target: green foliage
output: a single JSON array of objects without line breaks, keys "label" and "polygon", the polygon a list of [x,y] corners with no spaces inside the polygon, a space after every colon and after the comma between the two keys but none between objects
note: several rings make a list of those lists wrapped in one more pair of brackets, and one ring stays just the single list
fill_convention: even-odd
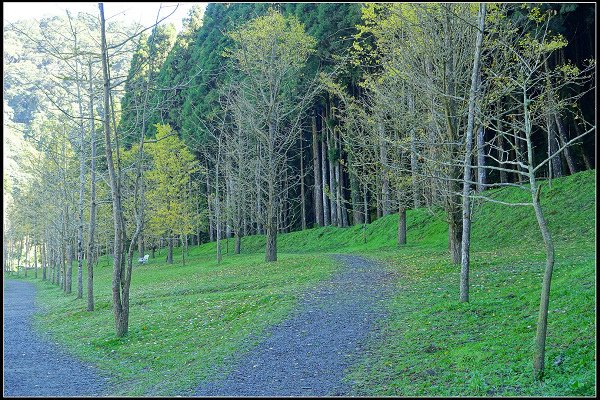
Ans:
[{"label": "green foliage", "polygon": [[148,227],[157,236],[174,233],[182,235],[192,233],[199,222],[195,217],[195,209],[190,201],[191,193],[191,175],[198,171],[198,165],[193,155],[172,130],[169,125],[156,124],[156,142],[148,145],[148,153],[152,158],[152,167],[147,173],[147,201],[150,218]]},{"label": "green foliage", "polygon": [[[281,65],[285,68],[300,69],[304,64],[316,45],[316,40],[305,33],[304,26],[294,17],[285,17],[280,13],[271,8],[266,16],[259,17],[244,25],[239,29],[229,34],[236,44],[236,50],[227,55],[236,60],[241,70],[248,74],[268,75],[270,67]],[[294,76],[288,76],[290,80]]]}]

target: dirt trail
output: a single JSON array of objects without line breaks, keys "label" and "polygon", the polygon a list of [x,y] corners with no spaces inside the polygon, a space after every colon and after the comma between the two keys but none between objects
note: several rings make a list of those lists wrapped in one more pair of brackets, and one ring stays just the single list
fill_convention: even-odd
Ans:
[{"label": "dirt trail", "polygon": [[195,396],[340,396],[349,394],[350,387],[343,379],[345,371],[362,352],[365,339],[372,333],[377,319],[386,317],[382,303],[392,285],[392,278],[382,265],[354,255],[336,255],[336,259],[343,263],[341,270],[333,277],[302,297],[296,311],[286,320],[272,328],[258,345],[245,354],[238,357],[232,370],[220,380],[202,383],[196,391]]},{"label": "dirt trail", "polygon": [[60,347],[33,330],[32,323],[33,314],[36,310],[34,301],[35,297],[35,287],[32,283],[8,279],[5,283],[3,304],[4,318],[4,375],[3,396],[102,396],[106,391],[107,384],[106,379],[102,377],[91,367],[68,355]]}]

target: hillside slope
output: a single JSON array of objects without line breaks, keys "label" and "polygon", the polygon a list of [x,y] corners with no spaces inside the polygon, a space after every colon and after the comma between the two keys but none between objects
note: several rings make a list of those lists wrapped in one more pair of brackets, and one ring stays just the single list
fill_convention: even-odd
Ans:
[{"label": "hillside slope", "polygon": [[[386,216],[366,226],[317,228],[278,236],[279,262],[264,263],[264,236],[243,237],[242,254],[232,255],[233,241],[221,264],[214,262],[214,242],[191,248],[183,266],[180,249],[175,250],[175,265],[166,265],[163,251],[146,265],[135,266],[132,279],[130,332],[125,338],[115,339],[111,303],[111,260],[102,257],[95,271],[96,312],[85,312],[85,304],[46,282],[38,282],[40,304],[46,312],[38,317],[38,328],[49,332],[73,353],[115,376],[115,394],[140,395],[170,395],[186,393],[201,379],[209,377],[216,366],[225,365],[247,336],[259,339],[266,328],[290,315],[300,294],[332,275],[338,266],[327,253],[357,253],[386,262],[396,278],[397,292],[388,305],[388,318],[379,322],[379,337],[368,344],[369,351],[348,376],[358,395],[589,395],[595,394],[595,171],[588,171],[552,181],[552,190],[545,183],[541,199],[558,251],[551,296],[547,352],[547,377],[544,385],[532,384],[531,362],[545,251],[532,208],[479,203],[474,210],[471,303],[458,303],[458,267],[450,264],[447,249],[447,225],[439,215],[423,209],[408,211],[408,245],[398,248],[396,244],[397,215]],[[526,198],[528,192],[510,188],[493,194],[504,200]]]}]

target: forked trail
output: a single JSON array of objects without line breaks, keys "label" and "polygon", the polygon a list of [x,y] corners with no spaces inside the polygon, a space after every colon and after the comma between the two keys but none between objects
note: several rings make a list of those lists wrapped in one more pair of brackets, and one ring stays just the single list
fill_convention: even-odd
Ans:
[{"label": "forked trail", "polygon": [[382,303],[393,282],[391,274],[380,264],[352,255],[336,255],[337,259],[344,264],[342,269],[328,281],[321,284],[314,290],[304,294],[295,312],[286,320],[270,329],[259,344],[234,360],[234,366],[218,380],[201,384],[196,391],[195,396],[337,396],[349,394],[349,384],[343,381],[345,371],[361,353],[363,344],[368,335],[374,333],[375,321],[385,315]]}]

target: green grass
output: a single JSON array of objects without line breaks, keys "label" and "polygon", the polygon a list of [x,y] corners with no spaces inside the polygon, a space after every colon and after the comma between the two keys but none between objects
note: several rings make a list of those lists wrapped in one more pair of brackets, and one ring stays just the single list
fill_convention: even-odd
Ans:
[{"label": "green grass", "polygon": [[142,266],[136,266],[132,275],[129,334],[120,339],[115,337],[111,300],[111,266],[103,259],[94,272],[96,309],[93,313],[85,311],[85,300],[76,300],[73,295],[65,295],[59,288],[47,283],[38,283],[39,292],[38,301],[47,311],[37,317],[37,328],[51,332],[56,340],[82,359],[95,365],[115,379],[114,395],[169,395],[187,393],[192,394],[199,381],[213,374],[238,350],[246,337],[260,338],[264,328],[285,318],[294,307],[298,293],[329,276],[337,267],[328,257],[280,254],[278,263],[265,263],[263,255],[251,254],[226,257],[220,265],[211,257],[194,255],[183,265],[165,265],[162,256]]},{"label": "green grass", "polygon": [[[461,304],[458,300],[459,267],[450,263],[447,248],[447,225],[440,214],[421,209],[408,211],[408,244],[399,249],[396,243],[397,215],[386,216],[368,225],[345,228],[323,227],[278,236],[279,262],[264,264],[264,235],[242,238],[242,255],[227,254],[219,266],[214,260],[214,242],[191,248],[185,266],[181,265],[180,252],[176,249],[176,265],[165,265],[164,251],[147,265],[135,267],[132,280],[130,330],[126,338],[115,339],[111,303],[111,266],[105,257],[95,271],[96,312],[85,312],[85,303],[49,284],[38,282],[40,303],[47,311],[37,317],[38,328],[49,332],[75,354],[114,377],[116,395],[162,395],[191,394],[199,381],[226,367],[247,336],[259,340],[265,328],[285,318],[296,304],[297,294],[333,274],[337,267],[327,253],[357,253],[386,262],[398,275],[397,289],[387,304],[389,318],[380,322],[380,333],[347,377],[357,395],[436,396],[595,396],[595,350],[595,170],[552,181],[551,189],[544,183],[541,200],[556,246],[556,263],[552,284],[544,384],[535,384],[532,379],[533,346],[545,252],[532,208],[483,203],[475,205],[472,240],[471,303]],[[528,191],[505,189],[493,192],[500,200],[528,201]]]}]

